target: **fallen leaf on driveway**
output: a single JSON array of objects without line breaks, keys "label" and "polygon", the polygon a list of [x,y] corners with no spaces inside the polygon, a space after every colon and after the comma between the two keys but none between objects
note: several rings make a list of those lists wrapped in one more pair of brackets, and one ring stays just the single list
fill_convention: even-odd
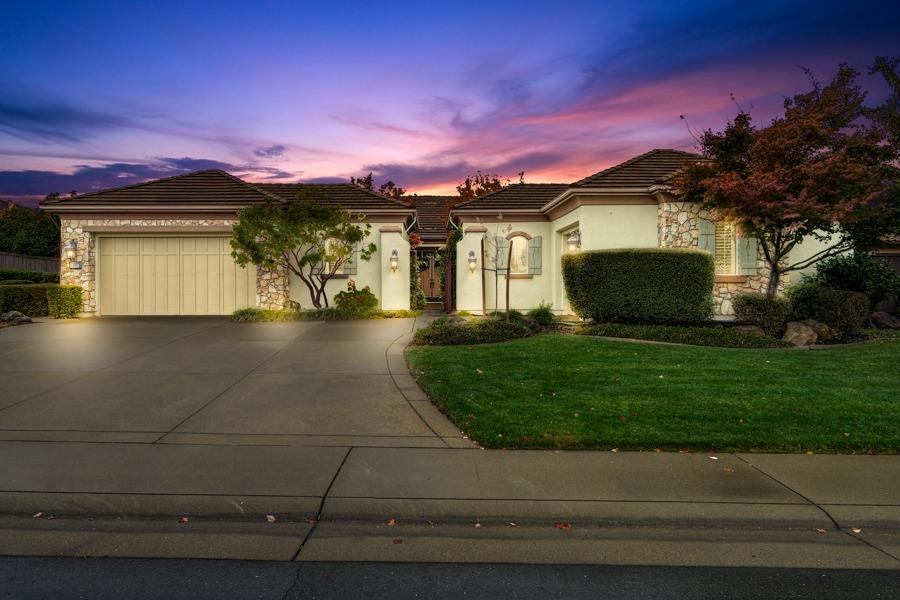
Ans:
[{"label": "fallen leaf on driveway", "polygon": [[719,457],[717,456],[709,456],[708,458],[712,460],[719,460]]},{"label": "fallen leaf on driveway", "polygon": [[827,530],[823,528],[816,528],[816,530],[818,533],[823,534],[827,533]]},{"label": "fallen leaf on driveway", "polygon": [[35,519],[39,519],[43,517],[44,517],[45,513],[43,512],[38,512],[32,516]]},{"label": "fallen leaf on driveway", "polygon": [[514,522],[509,522],[506,524],[510,527],[518,527],[518,524]]},{"label": "fallen leaf on driveway", "polygon": [[402,544],[403,540],[401,539],[393,539],[392,542],[394,544]]},{"label": "fallen leaf on driveway", "polygon": [[396,519],[392,518],[387,521],[387,525],[390,527],[396,526]]},{"label": "fallen leaf on driveway", "polygon": [[723,471],[727,473],[734,473],[735,471],[735,469],[727,466],[723,468]]},{"label": "fallen leaf on driveway", "polygon": [[480,522],[476,522],[474,525],[475,528],[479,528],[481,527],[481,523]]},{"label": "fallen leaf on driveway", "polygon": [[185,516],[181,517],[180,517],[178,521],[180,523],[188,523],[189,521],[189,517]]},{"label": "fallen leaf on driveway", "polygon": [[554,527],[561,530],[570,530],[573,528],[572,527],[571,523],[565,522],[558,522],[554,524]]},{"label": "fallen leaf on driveway", "polygon": [[853,527],[855,528],[851,528],[851,530],[854,534],[858,534],[862,532],[862,530],[861,528],[857,528]]},{"label": "fallen leaf on driveway", "polygon": [[276,522],[276,518],[274,515],[268,514],[270,515],[266,515],[266,521],[269,523],[274,523]]}]

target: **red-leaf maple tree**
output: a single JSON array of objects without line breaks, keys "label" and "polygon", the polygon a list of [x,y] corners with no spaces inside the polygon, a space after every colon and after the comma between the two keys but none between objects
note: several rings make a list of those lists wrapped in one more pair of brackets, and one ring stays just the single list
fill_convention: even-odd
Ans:
[{"label": "red-leaf maple tree", "polygon": [[[804,269],[821,260],[872,243],[886,233],[896,231],[900,209],[897,162],[900,150],[889,123],[895,123],[899,88],[893,85],[890,99],[876,109],[865,108],[866,92],[857,84],[858,72],[843,64],[828,84],[823,86],[808,72],[812,90],[784,100],[784,113],[762,128],[755,126],[749,113],[743,110],[720,132],[707,130],[698,137],[704,159],[689,166],[673,180],[678,194],[684,200],[699,203],[710,210],[713,218],[731,221],[747,236],[757,238],[769,270],[768,296],[774,296],[783,273]],[[790,253],[803,239],[813,237],[824,243],[822,249],[806,259],[791,261]],[[890,83],[889,72],[896,79],[897,62],[880,60],[881,72]]]}]

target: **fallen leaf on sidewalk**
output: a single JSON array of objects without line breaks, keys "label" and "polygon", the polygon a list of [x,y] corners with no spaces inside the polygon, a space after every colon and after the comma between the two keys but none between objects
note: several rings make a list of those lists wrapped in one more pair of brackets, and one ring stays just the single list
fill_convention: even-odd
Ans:
[{"label": "fallen leaf on sidewalk", "polygon": [[735,471],[735,469],[727,466],[723,468],[723,471],[727,473],[734,473]]},{"label": "fallen leaf on sidewalk", "polygon": [[427,523],[428,526],[433,527],[434,527],[434,522],[432,520],[428,520]]},{"label": "fallen leaf on sidewalk", "polygon": [[43,517],[44,517],[45,513],[43,512],[38,512],[32,516],[35,519],[39,519]]},{"label": "fallen leaf on sidewalk", "polygon": [[392,518],[385,523],[390,527],[393,527],[397,525],[396,519]]},{"label": "fallen leaf on sidewalk", "polygon": [[401,539],[393,539],[392,542],[394,544],[402,544],[403,542],[403,540]]},{"label": "fallen leaf on sidewalk", "polygon": [[189,517],[185,516],[183,516],[179,518],[178,522],[181,523],[188,523],[189,521]]},{"label": "fallen leaf on sidewalk", "polygon": [[481,527],[481,523],[480,522],[476,522],[474,525],[475,528],[479,528]]},{"label": "fallen leaf on sidewalk", "polygon": [[863,529],[854,527],[855,528],[851,528],[851,530],[854,534],[858,534],[862,532],[862,530]]},{"label": "fallen leaf on sidewalk", "polygon": [[518,527],[518,524],[514,522],[509,522],[506,524],[510,527]]},{"label": "fallen leaf on sidewalk", "polygon": [[618,453],[619,451],[619,449],[617,448],[612,448],[614,449],[609,450],[614,453]]},{"label": "fallen leaf on sidewalk", "polygon": [[571,523],[565,522],[558,522],[554,524],[554,527],[561,530],[570,530],[573,528],[572,527]]},{"label": "fallen leaf on sidewalk", "polygon": [[719,457],[717,456],[709,456],[708,458],[712,460],[719,460]]},{"label": "fallen leaf on sidewalk", "polygon": [[268,514],[270,515],[266,515],[266,521],[269,523],[274,523],[276,522],[276,518],[274,515]]},{"label": "fallen leaf on sidewalk", "polygon": [[827,530],[823,528],[816,528],[816,530],[818,533],[823,534],[827,533]]}]

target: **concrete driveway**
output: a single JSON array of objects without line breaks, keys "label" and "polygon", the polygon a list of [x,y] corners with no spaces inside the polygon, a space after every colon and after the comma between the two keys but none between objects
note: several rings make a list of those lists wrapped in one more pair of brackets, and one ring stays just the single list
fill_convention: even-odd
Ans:
[{"label": "concrete driveway", "polygon": [[459,432],[427,401],[408,374],[401,353],[416,325],[414,319],[326,322],[236,324],[221,318],[97,318],[72,321],[48,321],[0,330],[0,440],[333,446],[438,447],[468,445]]}]

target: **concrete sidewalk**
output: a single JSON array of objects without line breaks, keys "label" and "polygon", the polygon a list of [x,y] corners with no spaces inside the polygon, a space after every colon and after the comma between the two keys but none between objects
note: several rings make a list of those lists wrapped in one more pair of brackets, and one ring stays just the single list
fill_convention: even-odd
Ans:
[{"label": "concrete sidewalk", "polygon": [[[877,456],[500,451],[420,448],[368,448],[120,444],[116,443],[0,442],[0,551],[4,554],[336,560],[736,565],[900,569],[900,456]],[[30,518],[39,512],[56,517],[51,521]],[[276,515],[277,524],[266,524],[265,515]],[[189,524],[178,524],[180,516],[190,516]]]}]

